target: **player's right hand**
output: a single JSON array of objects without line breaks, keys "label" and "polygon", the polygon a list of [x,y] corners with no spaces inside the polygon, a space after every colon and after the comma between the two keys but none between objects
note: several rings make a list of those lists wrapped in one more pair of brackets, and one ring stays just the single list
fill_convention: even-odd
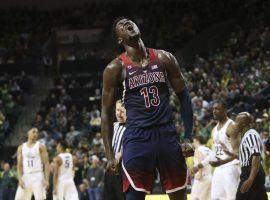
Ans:
[{"label": "player's right hand", "polygon": [[117,175],[118,173],[118,166],[119,162],[117,162],[117,160],[113,158],[113,159],[108,160],[108,162],[106,168],[107,173],[111,174],[112,175]]},{"label": "player's right hand", "polygon": [[195,152],[193,145],[188,141],[186,141],[181,144],[182,153],[184,157],[190,157],[194,156],[194,150]]},{"label": "player's right hand", "polygon": [[25,189],[25,185],[22,179],[19,179],[19,186],[23,189]]}]

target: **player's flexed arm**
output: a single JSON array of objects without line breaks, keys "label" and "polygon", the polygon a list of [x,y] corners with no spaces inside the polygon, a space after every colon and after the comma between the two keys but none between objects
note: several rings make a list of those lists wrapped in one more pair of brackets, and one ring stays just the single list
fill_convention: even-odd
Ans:
[{"label": "player's flexed arm", "polygon": [[49,186],[49,162],[48,153],[46,148],[42,143],[40,146],[40,150],[42,162],[44,167],[45,179],[44,184],[47,190]]},{"label": "player's flexed arm", "polygon": [[24,189],[24,183],[22,179],[23,171],[23,161],[22,150],[22,146],[21,144],[18,148],[17,153],[17,169],[19,184],[22,189]]},{"label": "player's flexed arm", "polygon": [[[170,83],[179,99],[181,105],[180,109],[182,118],[184,123],[185,131],[185,138],[191,140],[192,136],[193,126],[193,110],[190,96],[187,88],[185,82],[184,78],[180,70],[180,67],[175,57],[171,54],[167,52],[159,50],[158,52],[157,50],[158,56],[158,58],[162,65],[165,69],[167,73]],[[183,151],[184,156],[188,156],[187,152]]]},{"label": "player's flexed arm", "polygon": [[115,59],[108,65],[104,71],[103,75],[103,79],[102,102],[101,125],[101,133],[103,138],[105,149],[106,156],[108,160],[107,170],[111,172],[115,172],[117,168],[116,167],[117,164],[114,157],[113,152],[112,145],[113,127],[114,113],[114,109],[115,103],[117,99],[117,94],[122,78],[122,74],[123,68],[121,63],[119,60]]}]

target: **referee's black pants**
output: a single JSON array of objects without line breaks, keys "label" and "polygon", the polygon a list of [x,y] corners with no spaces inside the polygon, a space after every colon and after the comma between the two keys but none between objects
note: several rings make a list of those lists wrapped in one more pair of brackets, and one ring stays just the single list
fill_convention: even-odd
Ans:
[{"label": "referee's black pants", "polygon": [[122,178],[121,163],[120,161],[119,168],[119,174],[117,175],[111,175],[106,172],[104,178],[103,196],[103,200],[124,200],[124,197],[122,189]]},{"label": "referee's black pants", "polygon": [[268,200],[267,194],[266,191],[264,184],[265,184],[265,174],[263,169],[261,165],[257,175],[252,184],[252,185],[249,190],[245,193],[241,193],[240,188],[241,190],[242,185],[248,178],[250,174],[251,168],[251,166],[246,166],[248,167],[243,167],[241,168],[240,183],[239,183],[237,192],[236,196],[236,200]]}]

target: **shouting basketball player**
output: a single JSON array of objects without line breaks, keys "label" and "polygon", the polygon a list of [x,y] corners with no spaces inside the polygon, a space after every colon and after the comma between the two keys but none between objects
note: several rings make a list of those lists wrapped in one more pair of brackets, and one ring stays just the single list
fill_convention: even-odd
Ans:
[{"label": "shouting basketball player", "polygon": [[182,200],[186,199],[187,170],[184,157],[194,153],[188,142],[184,143],[182,150],[172,117],[172,112],[169,102],[169,82],[177,95],[181,104],[181,114],[185,128],[185,137],[190,140],[192,136],[193,118],[193,113],[191,101],[185,82],[176,58],[171,54],[165,51],[146,48],[141,38],[140,30],[134,22],[126,18],[121,18],[116,20],[113,26],[114,35],[118,43],[125,48],[125,52],[111,62],[106,68],[103,75],[102,114],[102,133],[108,161],[107,170],[113,173],[117,170],[117,163],[113,154],[112,143],[114,112],[113,113],[118,90],[123,84],[123,100],[127,114],[126,129],[123,140],[123,144],[122,167],[124,172],[123,179],[123,191],[125,192],[126,200],[144,200],[145,194],[151,192],[155,169],[158,169],[163,185],[171,200]]}]

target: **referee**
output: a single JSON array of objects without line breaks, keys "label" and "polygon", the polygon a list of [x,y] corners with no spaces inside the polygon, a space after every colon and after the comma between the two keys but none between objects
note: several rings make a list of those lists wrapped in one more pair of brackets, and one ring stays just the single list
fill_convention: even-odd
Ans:
[{"label": "referee", "polygon": [[238,131],[242,136],[241,143],[239,149],[239,157],[241,165],[241,170],[240,181],[237,192],[236,196],[236,200],[266,200],[268,199],[264,185],[265,183],[265,174],[263,169],[261,163],[263,152],[263,143],[257,131],[252,128],[253,122],[253,118],[250,114],[246,112],[242,112],[237,115],[236,120],[236,126]]},{"label": "referee", "polygon": [[[121,160],[122,152],[122,142],[123,134],[125,130],[126,115],[126,111],[121,101],[119,99],[116,103],[116,111],[115,109],[116,114],[117,122],[114,123],[114,131],[112,141],[112,147],[114,152],[115,158],[120,163]],[[103,200],[123,200],[124,196],[122,190],[122,185],[121,168],[121,164],[120,164],[119,165],[119,174],[117,175],[113,175],[106,173],[105,172],[104,183],[103,196]]]}]

